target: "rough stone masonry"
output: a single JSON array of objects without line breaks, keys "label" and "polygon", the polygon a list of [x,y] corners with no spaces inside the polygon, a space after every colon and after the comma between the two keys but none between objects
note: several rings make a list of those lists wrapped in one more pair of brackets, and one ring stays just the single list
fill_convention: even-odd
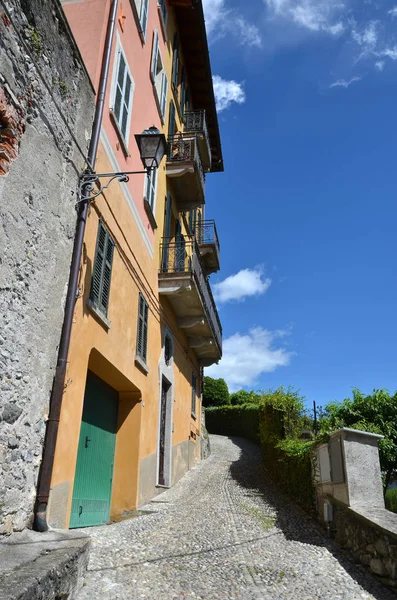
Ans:
[{"label": "rough stone masonry", "polygon": [[0,0],[0,373],[0,533],[22,530],[31,524],[38,472],[42,454],[46,418],[63,318],[63,311],[71,257],[76,218],[75,204],[77,199],[78,177],[85,165],[84,157],[91,128],[94,103],[94,92],[58,0]]}]

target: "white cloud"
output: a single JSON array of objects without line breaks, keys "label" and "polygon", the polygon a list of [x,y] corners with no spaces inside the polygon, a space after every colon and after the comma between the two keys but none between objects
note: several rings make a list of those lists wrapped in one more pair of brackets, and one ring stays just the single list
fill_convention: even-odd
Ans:
[{"label": "white cloud", "polygon": [[246,98],[245,92],[243,88],[243,84],[232,80],[227,81],[223,79],[216,74],[213,78],[213,85],[218,113],[228,108],[234,102],[238,104],[242,104],[245,102]]},{"label": "white cloud", "polygon": [[329,86],[329,88],[340,87],[348,88],[352,83],[359,81],[363,78],[357,76],[350,79],[351,80],[340,79],[336,81]]},{"label": "white cloud", "polygon": [[314,32],[322,31],[335,36],[341,34],[344,30],[344,25],[341,19],[341,13],[345,7],[343,3],[330,0],[263,0],[268,9],[269,17],[273,19],[277,17],[285,19],[290,21],[301,27]]},{"label": "white cloud", "polygon": [[378,21],[370,21],[362,31],[358,31],[353,27],[351,34],[354,41],[363,49],[360,58],[368,53],[373,51],[377,44],[379,35],[378,30]]},{"label": "white cloud", "polygon": [[389,9],[388,14],[392,16],[393,17],[397,17],[397,6],[393,7],[390,11]]},{"label": "white cloud", "polygon": [[225,7],[225,0],[203,0],[203,6],[205,15],[205,19],[206,27],[208,35],[212,33],[216,27],[218,23],[222,21],[226,15],[227,11]]},{"label": "white cloud", "polygon": [[257,326],[244,335],[237,333],[223,341],[223,357],[218,365],[213,365],[205,370],[205,374],[215,378],[224,378],[228,384],[230,391],[235,391],[244,386],[254,386],[259,376],[263,373],[273,372],[279,367],[288,365],[295,353],[289,351],[284,347],[275,347],[277,341],[286,336],[288,332],[282,330],[276,331],[271,331]]},{"label": "white cloud", "polygon": [[378,71],[383,71],[385,65],[385,61],[377,61],[376,63],[375,61],[375,66]]},{"label": "white cloud", "polygon": [[385,48],[375,53],[377,57],[387,57],[391,59],[392,60],[397,60],[397,44],[396,46],[389,48]]},{"label": "white cloud", "polygon": [[269,289],[271,282],[270,278],[264,278],[263,270],[260,266],[254,269],[244,269],[220,282],[213,285],[215,299],[220,303],[224,303],[232,301],[241,301],[248,297],[261,295]]},{"label": "white cloud", "polygon": [[244,45],[252,47],[262,47],[262,39],[258,27],[254,24],[248,22],[237,10],[233,9],[227,8],[226,0],[203,0],[203,3],[207,33],[211,42],[228,35],[233,35],[237,40],[239,45]]}]

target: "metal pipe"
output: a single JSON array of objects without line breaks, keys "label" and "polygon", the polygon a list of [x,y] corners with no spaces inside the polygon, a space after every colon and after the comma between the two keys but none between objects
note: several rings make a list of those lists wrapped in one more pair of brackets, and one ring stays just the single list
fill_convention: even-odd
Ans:
[{"label": "metal pipe", "polygon": [[[78,277],[90,196],[90,183],[83,180],[81,194],[85,201],[78,203],[77,208],[78,213],[65,308],[64,318],[59,347],[57,363],[50,400],[50,410],[46,428],[42,460],[39,475],[34,515],[34,528],[41,532],[49,530],[46,515],[54,460],[55,449],[64,390],[65,378],[75,304],[77,296]],[[118,0],[112,0],[110,9],[100,77],[91,136],[88,152],[87,161],[90,170],[93,171],[95,166],[103,115],[115,26],[117,14]]]}]

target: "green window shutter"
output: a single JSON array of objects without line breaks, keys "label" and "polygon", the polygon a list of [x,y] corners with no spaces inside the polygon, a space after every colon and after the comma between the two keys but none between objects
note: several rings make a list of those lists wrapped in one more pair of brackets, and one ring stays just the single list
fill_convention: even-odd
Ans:
[{"label": "green window shutter", "polygon": [[196,415],[196,394],[197,382],[197,378],[196,373],[192,372],[192,392],[191,407],[191,411],[193,415]]},{"label": "green window shutter", "polygon": [[139,294],[138,318],[137,337],[137,346],[136,351],[137,355],[141,357],[146,364],[147,357],[147,350],[148,328],[148,305],[144,298],[142,294]]},{"label": "green window shutter", "polygon": [[100,220],[98,228],[97,242],[91,287],[90,300],[96,306],[107,316],[110,293],[111,277],[114,249],[114,243],[108,232]]},{"label": "green window shutter", "polygon": [[172,79],[172,83],[175,88],[178,86],[178,82],[179,60],[179,42],[178,35],[176,32],[174,36],[173,49],[173,56]]}]

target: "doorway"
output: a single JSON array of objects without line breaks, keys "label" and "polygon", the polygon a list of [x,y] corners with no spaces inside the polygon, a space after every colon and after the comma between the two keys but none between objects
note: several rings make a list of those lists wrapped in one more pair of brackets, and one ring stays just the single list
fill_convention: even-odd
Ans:
[{"label": "doorway", "polygon": [[115,448],[118,417],[118,392],[88,370],[84,399],[84,404],[78,449],[71,512],[69,528],[84,527],[98,525],[109,522]]},{"label": "doorway", "polygon": [[163,376],[162,380],[161,393],[160,419],[159,430],[159,450],[158,473],[158,484],[164,486],[170,485],[169,479],[170,461],[171,446],[170,417],[170,407],[171,385]]}]

